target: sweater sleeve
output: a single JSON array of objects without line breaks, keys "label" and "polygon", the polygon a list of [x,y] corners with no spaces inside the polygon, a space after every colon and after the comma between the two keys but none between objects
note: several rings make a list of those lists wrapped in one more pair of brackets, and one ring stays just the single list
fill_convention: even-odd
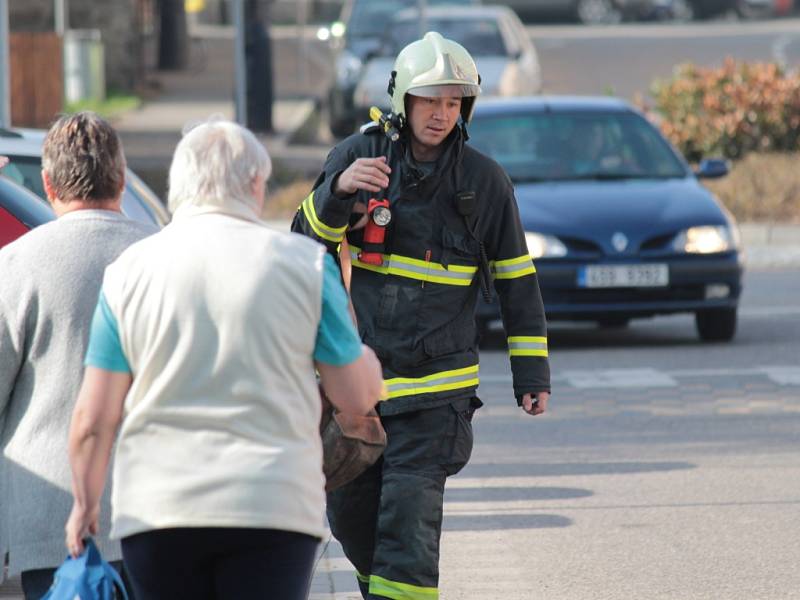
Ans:
[{"label": "sweater sleeve", "polygon": [[24,334],[18,326],[18,319],[13,308],[14,304],[8,301],[0,283],[0,417],[2,416],[12,395],[16,381],[17,375],[22,364],[24,348]]},{"label": "sweater sleeve", "polygon": [[497,205],[491,212],[486,248],[495,288],[498,293],[512,371],[514,392],[519,405],[524,394],[550,390],[550,379],[546,319],[535,267],[529,253],[511,182],[503,176],[503,183],[499,187],[502,191],[496,199]]},{"label": "sweater sleeve", "polygon": [[341,198],[332,192],[337,178],[356,158],[344,143],[333,148],[327,158],[322,171],[315,182],[311,193],[304,199],[295,216],[292,225],[292,231],[301,233],[325,245],[330,253],[335,254],[336,250],[343,239],[356,198],[356,194]]}]

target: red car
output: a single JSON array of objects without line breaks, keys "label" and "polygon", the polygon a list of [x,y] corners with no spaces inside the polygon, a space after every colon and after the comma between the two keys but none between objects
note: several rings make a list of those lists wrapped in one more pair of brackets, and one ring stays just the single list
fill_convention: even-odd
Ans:
[{"label": "red car", "polygon": [[39,197],[0,174],[0,248],[13,241],[31,229],[55,218],[52,210],[45,205]]}]

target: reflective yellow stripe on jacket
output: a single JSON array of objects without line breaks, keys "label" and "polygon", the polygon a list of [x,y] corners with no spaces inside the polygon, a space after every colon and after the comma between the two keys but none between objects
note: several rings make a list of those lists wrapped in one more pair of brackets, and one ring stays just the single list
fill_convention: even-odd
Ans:
[{"label": "reflective yellow stripe on jacket", "polygon": [[547,338],[542,336],[512,336],[507,338],[508,347],[510,356],[533,356],[548,357]]},{"label": "reflective yellow stripe on jacket", "polygon": [[537,273],[530,256],[526,254],[522,256],[510,259],[494,261],[490,261],[490,268],[495,279],[512,279],[535,273]]},{"label": "reflective yellow stripe on jacket", "polygon": [[303,202],[301,207],[308,222],[315,233],[321,238],[330,242],[339,243],[343,240],[347,225],[337,228],[331,227],[323,223],[317,216],[313,200],[314,193],[312,192]]},{"label": "reflective yellow stripe on jacket", "polygon": [[477,270],[477,266],[451,265],[446,267],[441,264],[394,254],[388,255],[382,255],[382,265],[374,265],[363,262],[357,259],[361,249],[351,245],[350,249],[352,266],[363,269],[383,274],[389,274],[421,281],[448,285],[465,286],[470,285]]},{"label": "reflective yellow stripe on jacket", "polygon": [[424,587],[392,581],[375,575],[371,575],[370,580],[369,591],[370,595],[374,594],[395,600],[438,600],[439,596],[438,588],[432,587]]},{"label": "reflective yellow stripe on jacket", "polygon": [[467,388],[477,386],[479,382],[478,372],[479,366],[475,365],[470,367],[434,373],[420,378],[408,378],[400,377],[388,379],[384,381],[388,394],[386,400],[399,397]]}]

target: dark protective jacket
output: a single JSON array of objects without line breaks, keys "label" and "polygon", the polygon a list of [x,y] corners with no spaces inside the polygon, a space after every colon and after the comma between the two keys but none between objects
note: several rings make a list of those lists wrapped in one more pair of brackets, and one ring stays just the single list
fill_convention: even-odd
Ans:
[{"label": "dark protective jacket", "polygon": [[[383,416],[444,404],[458,398],[472,398],[479,381],[477,335],[474,315],[480,287],[481,244],[485,251],[501,310],[508,342],[514,389],[518,402],[524,393],[550,390],[545,317],[535,269],[526,244],[511,183],[501,166],[465,143],[462,128],[455,127],[431,173],[427,174],[413,161],[405,136],[392,143],[376,125],[346,139],[332,149],[310,195],[302,202],[291,228],[324,243],[335,256],[345,235],[350,245],[352,263],[351,296],[363,342],[374,349],[383,366],[388,398],[377,407]],[[347,231],[355,202],[367,204],[372,194],[361,190],[348,197],[337,197],[332,190],[337,177],[357,158],[386,156],[391,170],[389,187],[383,194],[390,202],[392,220],[387,227],[382,266],[359,261],[364,229]],[[476,193],[474,211],[466,218],[459,213],[456,194],[464,191]]]}]

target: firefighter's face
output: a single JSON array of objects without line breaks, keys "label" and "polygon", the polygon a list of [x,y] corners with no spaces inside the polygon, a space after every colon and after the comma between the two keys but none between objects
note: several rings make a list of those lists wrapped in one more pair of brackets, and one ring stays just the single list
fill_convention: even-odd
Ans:
[{"label": "firefighter's face", "polygon": [[461,108],[462,97],[427,97],[408,95],[407,100],[408,119],[414,142],[424,150],[432,151],[442,143],[452,131],[457,123]]}]

